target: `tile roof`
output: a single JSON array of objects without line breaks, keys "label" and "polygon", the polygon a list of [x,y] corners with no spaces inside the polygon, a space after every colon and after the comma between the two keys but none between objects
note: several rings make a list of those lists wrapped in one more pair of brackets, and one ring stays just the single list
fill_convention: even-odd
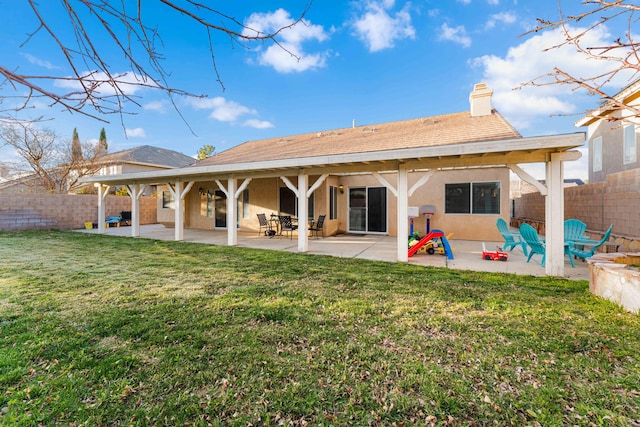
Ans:
[{"label": "tile roof", "polygon": [[466,143],[521,138],[520,134],[495,110],[490,115],[473,117],[467,112],[455,113],[372,125],[368,125],[259,140],[249,141],[214,155],[193,165],[202,166],[288,159],[312,156],[333,155],[359,153],[408,148],[430,147]]},{"label": "tile roof", "polygon": [[100,160],[106,162],[117,162],[142,163],[174,168],[181,167],[194,163],[196,159],[175,151],[153,146],[145,145],[117,152],[105,154]]}]

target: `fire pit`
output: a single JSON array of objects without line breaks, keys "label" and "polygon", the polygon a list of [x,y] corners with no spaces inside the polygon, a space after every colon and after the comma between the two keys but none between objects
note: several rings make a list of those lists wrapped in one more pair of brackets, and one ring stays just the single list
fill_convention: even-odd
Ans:
[{"label": "fire pit", "polygon": [[640,312],[640,253],[599,253],[586,260],[589,264],[589,290],[594,294],[614,302],[631,312],[636,313]]}]

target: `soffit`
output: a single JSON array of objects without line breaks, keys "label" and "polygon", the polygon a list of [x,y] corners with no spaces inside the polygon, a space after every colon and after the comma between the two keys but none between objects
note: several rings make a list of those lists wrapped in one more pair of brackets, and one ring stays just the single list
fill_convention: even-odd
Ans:
[{"label": "soffit", "polygon": [[197,181],[229,178],[233,176],[240,179],[249,177],[260,178],[279,176],[292,176],[304,173],[312,175],[325,173],[334,174],[340,173],[396,170],[401,162],[411,169],[430,169],[460,167],[471,167],[543,162],[548,160],[550,153],[566,151],[582,146],[585,140],[585,134],[580,132],[570,134],[473,142],[412,148],[314,156],[223,164],[204,165],[175,169],[86,178],[83,182],[99,182],[116,185],[136,183],[163,183],[173,181]]}]

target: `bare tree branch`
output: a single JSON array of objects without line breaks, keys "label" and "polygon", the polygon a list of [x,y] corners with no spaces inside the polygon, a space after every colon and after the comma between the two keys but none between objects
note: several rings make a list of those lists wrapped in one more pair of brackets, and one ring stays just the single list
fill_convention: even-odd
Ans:
[{"label": "bare tree branch", "polygon": [[[623,77],[630,83],[637,79],[640,72],[640,43],[636,39],[632,30],[640,17],[640,5],[630,3],[626,0],[583,0],[582,4],[590,8],[586,11],[577,15],[564,16],[561,5],[561,0],[557,0],[559,17],[556,21],[538,18],[538,26],[523,35],[527,35],[547,30],[559,30],[563,36],[564,40],[553,46],[548,47],[545,52],[570,45],[586,58],[611,63],[609,70],[599,74],[579,77],[557,67],[551,72],[520,85],[517,89],[530,86],[568,85],[573,91],[583,89],[590,94],[598,95],[613,110],[627,111],[624,117],[640,117],[640,107],[627,104],[607,93],[606,86],[619,77]],[[603,46],[589,46],[585,40],[585,36],[597,29],[606,27],[607,24],[613,24],[625,21],[626,30],[623,35],[619,35],[608,44]],[[588,19],[595,20],[582,29],[575,29],[571,24],[582,24]]]},{"label": "bare tree branch", "polygon": [[93,175],[102,167],[101,158],[105,151],[99,148],[99,143],[82,143],[78,140],[75,146],[69,141],[61,141],[52,129],[38,127],[33,121],[3,120],[0,126],[0,140],[15,149],[24,162],[26,167],[33,172],[33,176],[29,178],[22,178],[22,184],[40,188],[50,193],[65,193],[73,191],[79,186],[79,178]]},{"label": "bare tree branch", "polygon": [[[0,65],[0,89],[6,85],[13,89],[14,96],[0,92],[0,113],[11,113],[31,108],[36,100],[46,100],[49,106],[91,117],[106,123],[106,116],[117,113],[123,121],[123,115],[132,113],[126,109],[128,105],[140,106],[140,101],[134,94],[136,88],[148,88],[164,92],[169,98],[174,109],[180,113],[174,99],[175,95],[204,97],[172,86],[169,72],[163,68],[163,44],[159,28],[145,13],[144,7],[153,8],[156,15],[160,6],[166,8],[166,13],[184,17],[197,27],[205,30],[214,73],[219,84],[224,89],[215,54],[213,40],[216,35],[223,35],[233,43],[247,49],[250,42],[274,43],[294,57],[297,56],[277,41],[277,37],[281,32],[302,22],[311,5],[307,4],[300,16],[289,24],[270,33],[264,33],[248,27],[240,20],[204,3],[193,0],[159,0],[155,2],[142,2],[91,0],[60,0],[68,21],[63,24],[72,30],[73,40],[64,40],[58,29],[62,23],[58,20],[53,22],[41,13],[43,9],[36,0],[26,0],[34,14],[38,24],[34,31],[30,32],[21,46],[33,41],[34,35],[44,32],[55,44],[70,68],[71,75],[47,75],[41,76],[24,74],[14,67]],[[128,65],[127,72],[116,72],[106,56],[114,52],[122,53]],[[47,82],[72,82],[76,88],[67,92],[48,89]],[[106,35],[107,50],[97,34]],[[25,94],[20,93],[20,89],[27,89]]]}]

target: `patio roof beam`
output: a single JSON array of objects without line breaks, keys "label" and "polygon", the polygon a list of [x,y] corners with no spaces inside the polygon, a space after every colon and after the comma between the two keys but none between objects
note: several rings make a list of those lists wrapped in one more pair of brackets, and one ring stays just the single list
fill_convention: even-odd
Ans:
[{"label": "patio roof beam", "polygon": [[235,198],[238,199],[242,193],[247,187],[252,180],[254,178],[246,178],[241,185],[240,185],[235,194]]},{"label": "patio roof beam", "polygon": [[310,187],[308,191],[307,198],[312,194],[313,194],[318,187],[325,181],[328,176],[328,174],[323,174],[318,178],[314,184]]},{"label": "patio roof beam", "polygon": [[[363,163],[392,162],[408,162],[423,158],[432,159],[455,157],[480,153],[503,153],[506,146],[512,149],[511,153],[538,150],[549,152],[557,152],[583,146],[585,138],[584,132],[572,134],[521,138],[503,140],[487,141],[436,146],[341,154],[242,163],[187,167],[167,170],[126,174],[112,177],[107,176],[82,178],[80,182],[100,182],[112,184],[127,184],[133,181],[149,183],[155,183],[175,179],[191,180],[203,176],[222,176],[232,174],[245,177],[252,176],[256,177],[269,170],[298,170],[302,168],[313,170],[321,168],[325,165],[340,165],[344,168],[354,165],[371,166]],[[512,163],[537,162],[537,158],[526,162],[526,158],[521,162],[509,162]]]},{"label": "patio roof beam", "polygon": [[294,193],[297,198],[300,198],[298,188],[285,176],[280,176],[280,178],[289,189]]},{"label": "patio roof beam", "polygon": [[390,183],[383,177],[381,176],[379,172],[375,171],[371,172],[375,178],[384,186],[396,197],[398,197],[398,190]]},{"label": "patio roof beam", "polygon": [[507,164],[507,166],[523,180],[538,189],[538,190],[542,196],[546,196],[548,192],[547,187],[538,180],[533,177],[517,165],[513,164]]},{"label": "patio roof beam", "polygon": [[[436,159],[412,160],[407,161],[407,166],[412,169],[436,169],[454,167],[498,166],[503,167],[508,164],[539,163],[546,162],[551,152],[539,151],[534,153],[522,152],[510,152],[504,155],[499,155],[491,154],[481,157],[472,158],[468,157],[458,156],[440,157]],[[564,153],[580,153],[572,150]]]},{"label": "patio roof beam", "polygon": [[418,181],[409,189],[408,196],[411,197],[417,189],[424,185],[433,175],[436,171],[437,170],[429,170],[425,172],[424,173]]}]

